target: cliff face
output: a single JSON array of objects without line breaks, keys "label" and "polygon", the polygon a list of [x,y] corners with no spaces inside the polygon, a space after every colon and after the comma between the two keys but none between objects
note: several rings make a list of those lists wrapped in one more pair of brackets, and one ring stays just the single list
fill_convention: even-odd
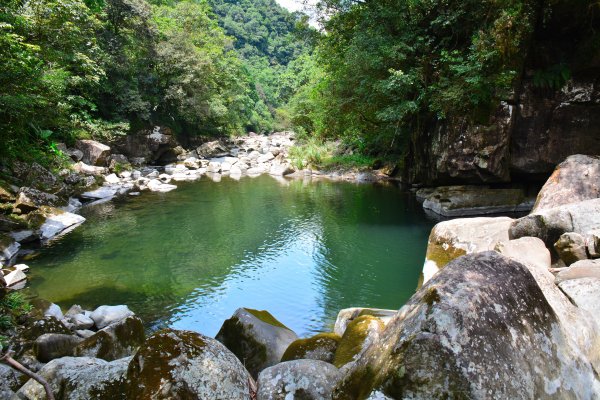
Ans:
[{"label": "cliff face", "polygon": [[[555,166],[571,154],[600,154],[600,50],[590,32],[600,27],[599,19],[586,9],[562,7],[554,9],[552,16],[540,21],[532,36],[532,42],[526,53],[522,74],[515,84],[512,98],[504,99],[486,124],[474,124],[467,115],[434,122],[424,131],[414,135],[406,162],[406,177],[409,182],[433,185],[522,181],[543,181],[550,175]],[[570,74],[570,79],[561,81],[561,68]]]}]

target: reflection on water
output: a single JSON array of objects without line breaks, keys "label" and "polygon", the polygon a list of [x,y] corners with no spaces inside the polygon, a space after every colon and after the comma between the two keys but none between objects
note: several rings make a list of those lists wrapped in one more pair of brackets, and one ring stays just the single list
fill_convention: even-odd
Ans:
[{"label": "reflection on water", "polygon": [[30,264],[32,271],[30,293],[56,302],[65,307],[75,303],[90,308],[103,304],[126,303],[153,328],[168,326],[215,335],[223,321],[241,306],[268,310],[302,336],[323,330],[332,324],[339,309],[354,306],[366,306],[398,309],[414,292],[424,257],[427,236],[433,224],[409,195],[393,187],[344,183],[291,181],[279,182],[267,176],[243,179],[237,181],[227,178],[216,184],[207,178],[195,183],[181,184],[178,190],[165,194],[148,193],[138,198],[103,204],[84,210],[88,221],[74,232],[55,242]]}]

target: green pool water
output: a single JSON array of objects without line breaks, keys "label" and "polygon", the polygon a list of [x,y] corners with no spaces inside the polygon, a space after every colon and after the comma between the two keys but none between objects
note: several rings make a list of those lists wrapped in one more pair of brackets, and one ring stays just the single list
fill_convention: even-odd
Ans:
[{"label": "green pool water", "polygon": [[179,189],[166,194],[148,193],[82,209],[86,223],[44,248],[38,257],[28,262],[31,269],[29,294],[53,301],[66,308],[75,303],[90,309],[102,304],[127,304],[153,329],[167,326],[215,335],[224,320],[240,306],[268,310],[282,322],[303,336],[330,328],[339,309],[360,306],[398,309],[414,293],[423,262],[428,233],[435,222],[426,217],[419,205],[409,194],[389,185],[288,181],[262,176],[235,181],[227,177],[217,184],[205,177],[194,183],[179,184]]}]

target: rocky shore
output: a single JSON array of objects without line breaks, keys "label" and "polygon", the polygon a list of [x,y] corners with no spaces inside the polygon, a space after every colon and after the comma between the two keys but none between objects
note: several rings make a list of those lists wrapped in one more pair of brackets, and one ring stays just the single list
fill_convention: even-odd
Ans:
[{"label": "rocky shore", "polygon": [[[358,308],[341,310],[332,331],[302,339],[267,311],[240,308],[224,323],[214,339],[195,332],[166,329],[145,337],[142,322],[125,306],[102,306],[94,310],[83,310],[75,305],[65,313],[53,304],[37,305],[38,312],[16,335],[12,344],[16,359],[48,381],[57,399],[173,399],[177,398],[236,399],[429,399],[433,398],[504,399],[592,399],[600,397],[600,319],[599,315],[600,272],[600,157],[574,155],[562,162],[541,190],[530,213],[522,218],[486,217],[455,219],[438,223],[430,234],[420,289],[399,311]],[[119,181],[107,182],[99,190],[127,188],[131,183],[133,191],[156,189],[184,177],[227,172],[254,151],[271,158],[250,167],[266,172],[286,165],[285,156],[263,153],[240,144],[238,156],[217,154],[191,160],[190,154],[164,169],[170,180],[152,171],[137,178],[113,171]],[[45,399],[44,386],[0,364],[0,392],[5,398]],[[11,273],[25,274],[26,266],[14,266]]]}]

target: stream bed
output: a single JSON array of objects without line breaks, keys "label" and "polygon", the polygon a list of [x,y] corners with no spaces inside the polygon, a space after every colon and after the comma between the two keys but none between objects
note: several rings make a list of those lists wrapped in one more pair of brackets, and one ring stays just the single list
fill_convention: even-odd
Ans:
[{"label": "stream bed", "polygon": [[218,184],[205,177],[195,183],[178,183],[179,189],[168,193],[148,193],[84,208],[81,213],[88,219],[83,225],[43,248],[40,255],[26,262],[31,268],[28,294],[52,301],[62,306],[64,311],[74,303],[92,309],[101,304],[126,304],[143,319],[150,329],[169,327],[192,330],[214,336],[225,319],[229,318],[238,307],[265,309],[302,336],[330,329],[340,308],[359,306],[399,309],[415,291],[423,263],[428,235],[435,221],[427,217],[413,195],[390,185],[273,179],[270,175],[255,178],[244,177],[239,181],[224,177]]}]

